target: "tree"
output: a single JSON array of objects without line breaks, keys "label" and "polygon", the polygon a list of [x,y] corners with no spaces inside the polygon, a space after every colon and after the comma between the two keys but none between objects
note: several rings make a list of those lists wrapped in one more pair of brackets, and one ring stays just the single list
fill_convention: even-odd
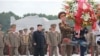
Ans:
[{"label": "tree", "polygon": [[[77,22],[75,21],[75,17],[74,16],[77,11],[79,11],[77,7],[78,7],[78,3],[77,3],[77,0],[71,0],[71,1],[68,1],[66,0],[64,1],[65,5],[64,5],[64,9],[67,12],[67,18],[71,18],[72,19],[73,18],[74,21]],[[94,13],[96,11],[96,3],[94,2],[94,0],[88,0],[89,3],[94,11]],[[88,17],[88,21],[84,21],[84,19],[86,19],[86,18],[82,18],[83,20],[82,20],[82,25],[84,25],[85,24],[87,26],[87,25],[92,25],[90,24],[90,21]],[[80,14],[81,16],[80,17],[82,17],[86,12],[83,14],[82,13]],[[92,10],[89,9],[87,9],[93,12]],[[72,22],[70,22],[71,24]],[[84,6],[85,7],[85,6]],[[83,8],[83,7],[82,7]],[[83,12],[83,11],[82,11]],[[81,14],[82,14],[82,15]],[[90,16],[90,15],[89,16]],[[86,17],[86,16],[85,16]],[[80,19],[81,20],[81,19]],[[78,20],[77,20],[78,21]],[[88,21],[89,21],[89,22]],[[85,22],[85,23],[84,23]]]},{"label": "tree", "polygon": [[5,31],[9,28],[10,24],[10,17],[13,16],[14,16],[16,20],[19,19],[20,19],[20,17],[16,15],[12,12],[4,12],[0,13],[0,24],[2,24],[3,28],[2,27],[3,31]]},{"label": "tree", "polygon": [[39,13],[41,14],[32,13],[28,13],[26,14],[22,17],[33,16],[38,15],[40,17],[44,17],[50,20],[58,19],[59,18],[55,15],[49,15],[43,14]]},{"label": "tree", "polygon": [[[2,27],[3,31],[7,31],[5,30],[9,29],[10,24],[10,20],[11,16],[14,16],[16,20],[21,19],[21,17],[19,17],[19,16],[14,14],[14,13],[10,11],[11,12],[4,12],[0,13],[0,24],[2,24],[3,28]],[[32,13],[28,13],[24,15],[23,16],[23,17],[32,16],[38,15],[40,17],[45,17],[50,20],[58,19],[56,15],[52,15],[40,14]]]}]

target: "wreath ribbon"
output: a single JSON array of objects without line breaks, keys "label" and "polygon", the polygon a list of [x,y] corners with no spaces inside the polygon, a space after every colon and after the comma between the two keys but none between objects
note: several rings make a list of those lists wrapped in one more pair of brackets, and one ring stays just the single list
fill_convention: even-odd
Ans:
[{"label": "wreath ribbon", "polygon": [[82,13],[88,13],[88,11],[91,18],[89,18],[89,20],[92,24],[92,29],[95,30],[96,26],[96,21],[95,14],[93,10],[88,2],[85,1],[87,0],[77,0],[78,5],[78,9],[76,13],[75,14],[75,30],[80,30],[82,26],[82,22],[85,21],[80,17],[82,17]]}]

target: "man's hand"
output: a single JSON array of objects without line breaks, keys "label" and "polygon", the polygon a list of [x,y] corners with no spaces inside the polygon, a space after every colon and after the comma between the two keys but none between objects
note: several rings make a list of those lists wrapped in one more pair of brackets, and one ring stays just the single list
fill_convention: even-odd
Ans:
[{"label": "man's hand", "polygon": [[33,45],[36,45],[36,43],[33,43]]},{"label": "man's hand", "polygon": [[72,41],[68,38],[64,38],[63,41],[69,43]]},{"label": "man's hand", "polygon": [[75,35],[76,38],[80,38],[80,35]]}]

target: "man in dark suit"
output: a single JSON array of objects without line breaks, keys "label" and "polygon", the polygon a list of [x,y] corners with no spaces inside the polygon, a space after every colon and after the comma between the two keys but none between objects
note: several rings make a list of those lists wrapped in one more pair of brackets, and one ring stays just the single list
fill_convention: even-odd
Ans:
[{"label": "man in dark suit", "polygon": [[35,56],[40,56],[38,55],[43,56],[44,56],[44,51],[45,41],[46,43],[44,34],[42,30],[42,26],[43,25],[39,24],[37,26],[37,32],[36,30],[33,34],[33,45],[35,46],[34,55]]}]

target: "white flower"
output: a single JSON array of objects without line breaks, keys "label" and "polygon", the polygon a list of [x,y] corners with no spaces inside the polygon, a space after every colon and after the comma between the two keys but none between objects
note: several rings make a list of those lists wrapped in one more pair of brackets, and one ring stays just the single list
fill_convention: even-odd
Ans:
[{"label": "white flower", "polygon": [[84,13],[82,16],[82,18],[85,20],[83,21],[87,21],[91,18],[89,14],[89,13]]}]

